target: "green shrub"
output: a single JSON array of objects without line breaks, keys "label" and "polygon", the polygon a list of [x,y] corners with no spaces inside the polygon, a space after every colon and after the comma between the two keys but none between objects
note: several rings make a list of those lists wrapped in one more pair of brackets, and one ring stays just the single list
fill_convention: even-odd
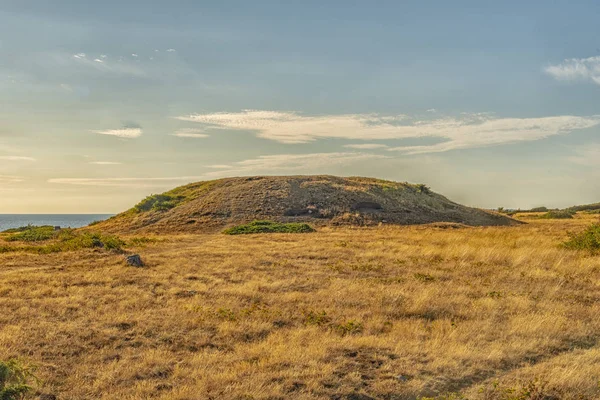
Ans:
[{"label": "green shrub", "polygon": [[35,242],[48,240],[53,238],[56,233],[53,226],[29,226],[25,228],[19,228],[18,227],[19,231],[6,238],[7,241],[14,241]]},{"label": "green shrub", "polygon": [[588,251],[592,253],[597,253],[600,249],[600,224],[593,224],[586,229],[582,232],[575,234],[570,234],[569,240],[564,243],[564,247],[575,250],[583,250]]},{"label": "green shrub", "polygon": [[36,226],[29,224],[29,225],[16,228],[12,228],[2,231],[2,233],[17,233],[25,231],[32,228],[36,227]]},{"label": "green shrub", "polygon": [[36,380],[32,369],[24,366],[15,360],[10,360],[6,362],[0,361],[0,400],[19,400],[24,399],[27,393],[31,391],[31,387],[28,382]]},{"label": "green shrub", "polygon": [[335,326],[335,330],[340,334],[344,336],[348,334],[357,334],[362,332],[364,328],[363,324],[359,322],[352,320],[348,321],[348,322]]},{"label": "green shrub", "polygon": [[540,216],[539,217],[539,218],[544,219],[572,219],[576,212],[571,210],[556,210],[554,211],[550,211]]},{"label": "green shrub", "polygon": [[305,324],[310,325],[314,325],[321,326],[329,324],[331,322],[331,318],[327,314],[325,311],[318,312],[312,311],[307,311],[303,313],[304,315],[304,320]]},{"label": "green shrub", "polygon": [[52,241],[41,245],[4,246],[0,246],[0,253],[22,251],[41,254],[57,253],[67,251],[74,251],[82,249],[97,248],[103,248],[107,250],[117,251],[121,251],[123,247],[126,243],[117,236],[85,232],[81,233],[72,229],[63,229],[53,233]]},{"label": "green shrub", "polygon": [[184,196],[175,196],[167,194],[159,194],[157,195],[152,195],[147,197],[139,203],[134,207],[136,211],[140,212],[144,212],[152,210],[155,211],[166,211],[171,209],[175,207],[184,200]]},{"label": "green shrub", "polygon": [[587,211],[600,210],[600,203],[592,203],[594,204],[590,204],[575,206],[568,208],[568,210],[575,211]]},{"label": "green shrub", "polygon": [[429,187],[427,185],[423,184],[416,184],[415,186],[418,193],[429,194],[431,193],[431,191]]},{"label": "green shrub", "polygon": [[308,233],[316,231],[309,225],[304,223],[281,223],[269,221],[255,221],[248,224],[241,225],[226,229],[223,233],[231,235],[244,234],[269,233]]},{"label": "green shrub", "polygon": [[423,282],[432,282],[436,280],[437,279],[433,276],[429,274],[420,273],[416,273],[412,276],[417,280]]},{"label": "green shrub", "polygon": [[549,211],[547,207],[541,206],[543,207],[536,207],[529,210],[526,212],[547,212]]},{"label": "green shrub", "polygon": [[73,232],[66,232],[59,236],[59,240],[55,243],[40,248],[40,253],[52,253],[66,251],[72,251],[89,248],[103,248],[107,250],[115,250],[120,251],[125,244],[125,242],[116,236],[112,235],[105,235],[98,233],[89,233],[87,232],[80,234]]}]

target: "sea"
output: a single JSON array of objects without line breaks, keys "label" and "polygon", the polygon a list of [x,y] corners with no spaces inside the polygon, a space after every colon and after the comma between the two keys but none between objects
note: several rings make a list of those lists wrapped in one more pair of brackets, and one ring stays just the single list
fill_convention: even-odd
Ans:
[{"label": "sea", "polygon": [[8,229],[17,228],[29,225],[44,226],[44,225],[59,226],[62,228],[77,228],[89,225],[92,222],[105,220],[111,217],[113,214],[0,214],[0,232]]}]

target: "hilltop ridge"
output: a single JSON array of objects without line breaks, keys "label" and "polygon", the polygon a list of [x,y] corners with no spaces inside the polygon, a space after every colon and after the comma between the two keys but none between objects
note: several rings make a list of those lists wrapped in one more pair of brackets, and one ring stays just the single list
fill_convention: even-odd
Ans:
[{"label": "hilltop ridge", "polygon": [[373,225],[381,223],[403,225],[445,222],[476,226],[511,225],[520,223],[503,215],[461,205],[431,191],[426,185],[396,182],[370,178],[318,175],[314,176],[263,176],[227,178],[189,184],[161,194],[149,196],[131,209],[96,225],[105,231],[122,232],[187,233],[216,230],[234,224],[260,219],[284,222],[296,221],[309,222],[315,225]]}]

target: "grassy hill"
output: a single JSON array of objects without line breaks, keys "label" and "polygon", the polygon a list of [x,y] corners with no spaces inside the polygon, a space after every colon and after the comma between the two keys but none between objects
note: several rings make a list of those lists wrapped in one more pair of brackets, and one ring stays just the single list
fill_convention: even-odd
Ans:
[{"label": "grassy hill", "polygon": [[346,178],[330,176],[294,176],[268,177],[227,178],[219,180],[195,183],[177,188],[165,193],[147,197],[131,209],[95,226],[94,228],[114,232],[146,232],[165,233],[209,231],[254,220],[269,220],[277,222],[309,222],[315,225],[330,225],[421,224],[441,222],[450,222],[476,226],[504,225],[517,224],[515,220],[495,213],[463,206],[433,192],[426,185],[403,183],[358,177]]}]

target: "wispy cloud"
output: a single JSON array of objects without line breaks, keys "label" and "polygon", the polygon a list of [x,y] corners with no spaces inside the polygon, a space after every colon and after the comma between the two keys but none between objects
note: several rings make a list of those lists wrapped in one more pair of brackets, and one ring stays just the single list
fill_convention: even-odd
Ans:
[{"label": "wispy cloud", "polygon": [[88,164],[99,165],[122,165],[122,163],[121,162],[103,161],[93,161],[95,162],[91,162]]},{"label": "wispy cloud", "polygon": [[24,180],[22,177],[14,176],[0,175],[0,183],[16,183],[23,182]]},{"label": "wispy cloud", "polygon": [[457,120],[448,120],[439,124],[428,124],[432,137],[440,137],[448,140],[433,145],[419,146],[402,146],[389,149],[403,152],[407,154],[418,154],[438,152],[460,149],[478,148],[499,145],[535,141],[562,134],[567,134],[574,131],[593,127],[600,124],[600,117],[558,116],[556,117],[530,118],[484,118],[474,123]]},{"label": "wispy cloud", "polygon": [[575,81],[590,81],[600,85],[600,56],[594,56],[596,57],[566,59],[562,62],[558,64],[548,66],[544,69],[546,73],[558,80]]},{"label": "wispy cloud", "polygon": [[379,149],[386,148],[389,146],[382,144],[367,143],[365,144],[348,144],[343,146],[347,148],[358,149]]},{"label": "wispy cloud", "polygon": [[85,53],[76,53],[71,58],[71,62],[61,54],[56,54],[52,56],[52,59],[57,66],[72,66],[87,67],[98,72],[142,78],[148,77],[148,71],[132,60],[128,61],[122,58],[110,60],[106,55],[102,54],[97,57],[89,56]]},{"label": "wispy cloud", "polygon": [[189,182],[216,179],[229,176],[243,176],[261,174],[284,174],[292,172],[310,173],[314,172],[327,173],[328,169],[368,160],[383,159],[387,158],[386,156],[362,153],[336,153],[292,154],[269,155],[241,161],[228,165],[211,166],[219,170],[196,176],[165,177],[111,178],[56,178],[48,180],[49,183],[60,184],[90,186],[114,186],[119,187],[166,188]]},{"label": "wispy cloud", "polygon": [[191,128],[184,128],[176,131],[176,132],[170,135],[183,138],[206,138],[210,136],[209,134],[203,133],[201,133],[205,131],[203,129]]},{"label": "wispy cloud", "polygon": [[585,166],[592,167],[600,167],[600,143],[598,144],[590,144],[583,146],[578,146],[574,148],[574,155],[567,157],[567,160],[573,163]]},{"label": "wispy cloud", "polygon": [[24,156],[0,156],[0,160],[7,161],[36,161],[36,159],[32,157]]},{"label": "wispy cloud", "polygon": [[230,169],[234,168],[230,165],[220,164],[214,164],[213,165],[209,165],[205,166],[208,168],[217,169]]},{"label": "wispy cloud", "polygon": [[143,132],[141,128],[120,128],[122,129],[99,130],[92,131],[95,133],[103,135],[115,136],[128,139],[137,138],[141,136]]},{"label": "wispy cloud", "polygon": [[357,114],[305,116],[295,112],[245,110],[237,113],[223,113],[201,114],[176,117],[180,120],[200,123],[214,129],[228,129],[255,132],[259,137],[284,143],[305,143],[325,138],[332,138],[354,140],[384,140],[418,138],[439,138],[443,143],[428,146],[396,147],[390,150],[401,151],[412,154],[481,147],[536,140],[559,134],[569,133],[575,130],[588,128],[600,124],[600,117],[559,116],[534,118],[502,118],[489,114],[462,114],[458,117],[451,117],[426,120],[422,120],[401,115]]},{"label": "wispy cloud", "polygon": [[365,153],[343,152],[337,152],[335,153],[292,154],[270,155],[264,156],[235,163],[233,168],[228,172],[241,174],[252,173],[257,173],[273,171],[277,172],[294,171],[313,171],[334,166],[344,165],[361,161],[388,158],[385,156]]}]

